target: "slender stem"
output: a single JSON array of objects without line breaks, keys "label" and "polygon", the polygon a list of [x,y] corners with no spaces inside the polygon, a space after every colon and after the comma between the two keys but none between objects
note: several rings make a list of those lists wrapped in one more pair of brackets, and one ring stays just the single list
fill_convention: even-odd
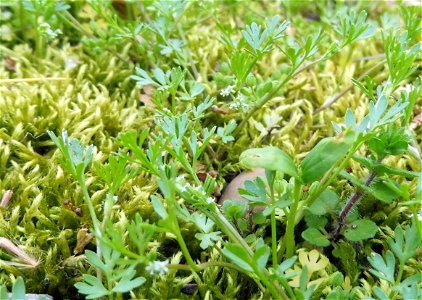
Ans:
[{"label": "slender stem", "polygon": [[[335,239],[337,238],[340,233],[340,232],[345,224],[345,221],[347,216],[355,205],[362,197],[365,193],[361,190],[357,190],[352,196],[343,208],[338,218],[338,224],[334,232],[333,237]],[[375,178],[377,174],[373,171],[367,179],[366,180],[364,185],[369,186]]]},{"label": "slender stem", "polygon": [[232,225],[219,210],[217,207],[215,210],[217,218],[213,217],[212,219],[218,226],[218,228],[222,229],[227,236],[234,242],[239,244],[240,245],[247,251],[250,256],[253,256],[253,252],[252,250],[246,242],[238,232]]},{"label": "slender stem", "polygon": [[266,275],[265,273],[264,276],[260,276],[260,278],[266,287],[268,288],[274,299],[289,299],[283,290],[282,289],[282,293],[279,292],[271,282]]},{"label": "slender stem", "polygon": [[302,186],[298,183],[300,182],[295,181],[294,186],[294,202],[292,205],[288,216],[287,225],[285,237],[286,251],[286,256],[285,254],[286,259],[291,257],[294,253],[295,245],[295,238],[294,233],[296,214],[300,200],[301,196],[301,191]]},{"label": "slender stem", "polygon": [[81,25],[79,21],[72,16],[72,14],[67,11],[60,11],[62,12],[58,12],[57,14],[61,20],[67,23],[67,24],[80,32],[85,35],[88,36],[92,37],[92,35]]},{"label": "slender stem", "polygon": [[[101,253],[100,240],[102,236],[100,224],[98,219],[96,215],[94,206],[90,197],[88,191],[85,181],[85,177],[83,173],[82,175],[77,178],[78,181],[81,186],[86,204],[87,204],[91,219],[93,223],[95,235],[96,237],[96,250],[98,257],[101,257]],[[96,268],[97,276],[97,278],[101,280],[102,276],[102,271],[98,268]]]},{"label": "slender stem", "polygon": [[[195,265],[200,269],[202,270],[209,267],[222,267],[231,268],[236,270],[240,272],[244,272],[242,269],[235,265],[231,263],[219,261],[210,261],[208,262]],[[191,271],[192,269],[190,265],[180,264],[169,264],[169,268],[172,269],[176,269],[180,270]]]},{"label": "slender stem", "polygon": [[185,242],[184,239],[181,234],[180,229],[177,222],[177,229],[174,233],[180,246],[184,256],[185,256],[186,261],[195,272],[201,271],[200,270],[200,269],[195,263],[192,258]]},{"label": "slender stem", "polygon": [[399,271],[396,279],[396,284],[398,285],[401,281],[404,269],[404,261],[400,261],[399,267]]},{"label": "slender stem", "polygon": [[191,66],[192,71],[194,76],[194,79],[196,79],[199,77],[199,73],[196,67],[191,53],[189,47],[188,49],[188,44],[185,36],[184,31],[182,27],[180,22],[177,22],[177,27],[179,34],[187,48],[186,50],[186,54],[188,59]]},{"label": "slender stem", "polygon": [[238,127],[234,130],[233,135],[235,138],[240,134],[241,130],[252,116],[255,112],[262,108],[265,104],[275,96],[278,92],[288,81],[301,72],[307,69],[313,65],[318,63],[327,59],[327,56],[324,56],[304,66],[298,67],[303,64],[303,60],[297,67],[293,68],[283,81],[273,90],[259,101],[252,108],[248,113],[242,120]]},{"label": "slender stem", "polygon": [[96,215],[94,206],[90,197],[88,191],[85,181],[85,177],[82,175],[78,180],[78,181],[81,186],[86,204],[87,204],[91,219],[93,223],[94,229],[95,234],[99,237],[101,237],[102,236],[100,223]]},{"label": "slender stem", "polygon": [[[272,258],[273,268],[277,270],[278,263],[277,248],[277,244],[276,223],[276,219],[275,208],[273,208],[273,210],[271,214],[271,225],[272,245]],[[273,206],[275,201],[274,190],[274,183],[275,175],[274,173],[272,177],[272,181],[270,184],[270,192],[271,200],[273,204]]]}]

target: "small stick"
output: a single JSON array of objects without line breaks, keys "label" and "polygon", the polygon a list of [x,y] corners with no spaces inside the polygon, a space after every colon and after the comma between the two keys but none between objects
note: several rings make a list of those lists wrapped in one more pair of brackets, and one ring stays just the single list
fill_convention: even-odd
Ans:
[{"label": "small stick", "polygon": [[8,239],[3,237],[0,237],[0,247],[13,254],[24,262],[25,262],[26,266],[30,268],[36,268],[39,264],[39,262],[34,258],[21,249]]},{"label": "small stick", "polygon": [[3,195],[0,203],[0,207],[7,208],[13,195],[13,191],[11,190],[7,190]]}]

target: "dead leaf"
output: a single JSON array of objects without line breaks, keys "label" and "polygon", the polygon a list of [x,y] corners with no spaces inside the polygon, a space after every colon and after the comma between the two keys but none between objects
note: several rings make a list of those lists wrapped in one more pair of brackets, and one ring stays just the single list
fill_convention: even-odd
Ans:
[{"label": "dead leaf", "polygon": [[156,106],[153,102],[152,100],[152,96],[155,89],[153,86],[143,86],[143,95],[141,92],[140,97],[140,102],[142,102],[145,106],[153,108],[157,107]]},{"label": "dead leaf", "polygon": [[77,234],[77,244],[75,248],[74,249],[73,253],[76,255],[83,253],[86,245],[88,245],[93,239],[93,235],[89,233],[89,232],[88,228],[83,228],[79,230]]},{"label": "dead leaf", "polygon": [[422,124],[422,112],[420,113],[414,117],[410,125],[410,127],[413,131],[414,130]]}]

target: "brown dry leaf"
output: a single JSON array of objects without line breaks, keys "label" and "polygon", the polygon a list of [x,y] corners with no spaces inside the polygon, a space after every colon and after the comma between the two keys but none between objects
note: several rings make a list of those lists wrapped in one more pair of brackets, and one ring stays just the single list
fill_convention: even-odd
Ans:
[{"label": "brown dry leaf", "polygon": [[221,108],[216,105],[214,105],[211,107],[212,111],[213,111],[220,114],[225,115],[229,113],[229,110],[226,108]]},{"label": "brown dry leaf", "polygon": [[5,65],[6,69],[10,71],[14,71],[16,68],[16,61],[9,57],[6,57],[5,61]]},{"label": "brown dry leaf", "polygon": [[74,249],[73,253],[76,255],[83,253],[86,245],[88,245],[93,239],[93,237],[89,232],[88,228],[83,228],[79,230],[77,234],[77,244],[75,248]]},{"label": "brown dry leaf", "polygon": [[113,8],[116,10],[120,17],[127,19],[128,17],[127,7],[125,1],[123,0],[112,0],[111,3]]},{"label": "brown dry leaf", "polygon": [[153,103],[152,98],[152,96],[155,89],[153,86],[143,86],[143,91],[144,91],[143,95],[141,92],[140,96],[140,100],[144,105],[148,107],[154,108],[157,106]]}]

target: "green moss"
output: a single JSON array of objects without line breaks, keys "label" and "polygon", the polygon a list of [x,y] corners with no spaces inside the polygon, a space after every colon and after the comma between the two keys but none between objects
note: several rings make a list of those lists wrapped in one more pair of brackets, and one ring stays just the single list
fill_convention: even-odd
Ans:
[{"label": "green moss", "polygon": [[[7,190],[13,190],[13,196],[7,208],[0,207],[0,237],[6,237],[39,260],[42,265],[34,270],[27,270],[8,264],[3,261],[20,261],[0,248],[0,283],[10,286],[12,277],[23,275],[29,292],[50,293],[59,297],[76,298],[76,292],[73,286],[81,274],[93,271],[82,258],[73,254],[79,229],[92,224],[80,187],[57,163],[62,156],[46,133],[48,129],[59,136],[63,129],[86,145],[94,144],[94,161],[105,162],[111,153],[119,151],[120,145],[115,138],[122,132],[133,130],[139,132],[148,127],[154,134],[156,111],[140,102],[141,90],[130,77],[134,72],[135,64],[150,71],[155,65],[165,69],[178,65],[188,65],[188,76],[193,76],[205,86],[205,95],[216,96],[215,106],[227,109],[229,102],[218,94],[222,83],[232,79],[218,68],[228,61],[227,50],[217,38],[222,34],[217,24],[231,32],[233,38],[240,38],[240,30],[231,29],[261,19],[260,14],[282,13],[275,3],[243,5],[232,1],[216,7],[207,2],[189,5],[186,16],[180,20],[181,28],[175,26],[169,34],[169,38],[176,38],[176,32],[182,30],[189,54],[184,62],[175,52],[168,56],[158,55],[160,49],[156,44],[164,42],[146,35],[141,49],[130,39],[118,39],[128,21],[121,17],[115,23],[109,23],[114,13],[109,6],[101,17],[96,11],[93,21],[103,30],[96,38],[85,36],[86,40],[82,41],[82,33],[69,26],[63,26],[64,36],[46,46],[42,58],[34,53],[34,33],[21,28],[15,33],[20,36],[0,46],[0,196]],[[375,59],[360,60],[383,52],[382,40],[376,38],[359,42],[340,54],[299,74],[255,115],[234,143],[223,145],[218,141],[210,142],[215,151],[204,154],[203,163],[208,170],[218,170],[218,182],[223,183],[225,175],[241,169],[237,163],[239,154],[247,148],[273,145],[283,149],[298,161],[322,138],[333,134],[331,122],[342,119],[348,107],[360,118],[366,113],[368,102],[356,87],[325,110],[316,111],[332,96],[349,86],[352,78],[357,78],[379,62]],[[159,220],[150,202],[150,196],[157,191],[156,177],[141,172],[119,190],[113,218],[131,220],[137,213],[154,224]],[[207,294],[206,287],[216,283],[210,290],[219,298],[232,298],[240,289],[243,296],[248,286],[258,293],[256,286],[236,272],[220,268],[211,268],[203,274],[202,296]],[[288,12],[294,20],[294,36],[306,36],[315,31],[318,22],[310,23],[306,16],[311,12],[318,15],[325,2],[308,6],[288,4]],[[175,272],[165,281],[154,283],[151,293],[141,294],[145,297],[179,297],[181,287],[193,278],[179,277]],[[281,68],[288,60],[275,53],[261,61],[254,71],[258,82],[273,75],[275,80],[283,76]],[[103,215],[103,202],[108,190],[93,169],[89,169],[86,175],[88,189],[99,215]],[[340,257],[344,271],[355,285],[359,272],[354,251],[349,244],[344,244],[341,252],[351,254],[346,257]],[[390,206],[381,208],[369,201],[362,211],[383,209],[384,214],[380,218],[393,214],[383,225],[394,226],[396,222],[404,222],[404,216],[410,212]],[[240,117],[237,111],[229,111],[228,115],[207,112],[203,126],[222,126],[231,119]],[[92,8],[87,4],[71,3],[71,9],[89,35],[95,35],[95,30],[89,29],[89,19],[83,16]],[[419,172],[416,159],[406,156],[391,162],[404,168]],[[273,113],[279,117],[277,127],[266,133],[261,130]],[[388,70],[383,65],[373,73],[379,84],[388,77]],[[344,188],[345,182],[340,180],[335,186],[343,200],[349,192]],[[418,147],[422,146],[422,125],[415,130]],[[363,168],[352,166],[356,177],[363,178]],[[375,16],[386,7],[376,6],[369,11]],[[191,104],[180,101],[177,112],[181,112]],[[157,13],[155,9],[141,14],[155,19]],[[409,180],[410,193],[414,193],[417,183]],[[215,12],[215,18],[208,15],[202,5]],[[187,239],[194,239],[194,234],[185,227]],[[95,242],[90,242],[85,248],[95,250]],[[203,100],[201,95],[192,102],[197,105]],[[199,258],[198,249],[196,245],[191,247]],[[420,98],[414,107],[421,107],[422,102]],[[19,20],[27,25],[31,23],[27,15],[28,20]],[[40,79],[29,83],[24,78]],[[215,252],[211,259],[221,260]],[[157,237],[158,244],[164,241],[164,237]],[[17,8],[13,7],[12,12],[17,16]],[[18,21],[1,22],[11,25]]]}]

